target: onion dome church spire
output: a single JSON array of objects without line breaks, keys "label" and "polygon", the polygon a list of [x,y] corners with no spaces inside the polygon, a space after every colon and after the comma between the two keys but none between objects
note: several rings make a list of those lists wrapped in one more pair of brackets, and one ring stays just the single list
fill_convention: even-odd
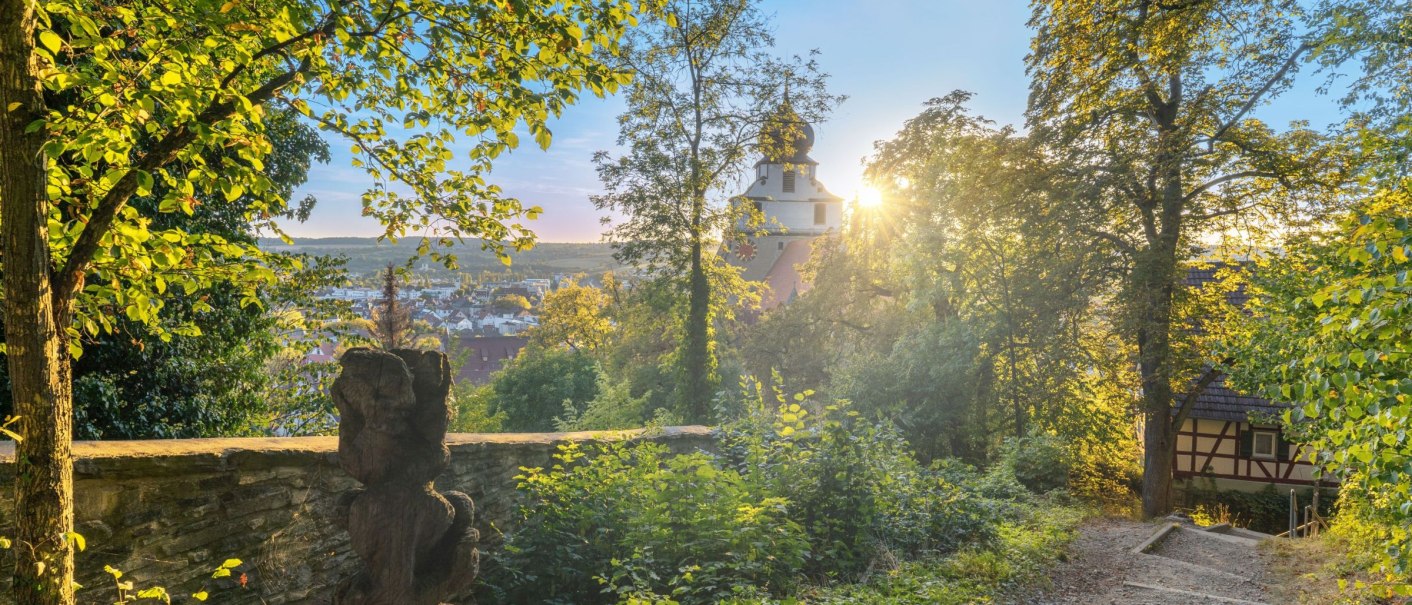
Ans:
[{"label": "onion dome church spire", "polygon": [[[755,166],[755,178],[735,203],[750,205],[753,212],[740,211],[741,218],[735,227],[737,233],[744,236],[724,252],[728,260],[742,268],[742,275],[746,280],[766,282],[770,289],[761,305],[767,309],[785,303],[809,288],[799,274],[798,267],[809,259],[815,239],[833,233],[838,233],[842,225],[842,198],[827,191],[817,177],[817,162],[809,156],[815,142],[815,130],[795,110],[786,89],[781,105],[766,117],[756,145],[761,157]],[[763,223],[751,219],[763,218]]]},{"label": "onion dome church spire", "polygon": [[818,164],[808,156],[815,142],[814,128],[796,112],[786,90],[783,101],[779,107],[768,116],[759,138],[758,147],[763,156],[759,163],[794,164]]}]

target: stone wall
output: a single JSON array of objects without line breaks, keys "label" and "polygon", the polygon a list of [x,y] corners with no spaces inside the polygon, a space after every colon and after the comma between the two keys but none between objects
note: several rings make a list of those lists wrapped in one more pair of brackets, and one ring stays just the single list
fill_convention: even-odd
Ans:
[{"label": "stone wall", "polygon": [[[203,588],[211,591],[211,603],[326,603],[332,587],[353,565],[345,533],[331,524],[329,512],[336,495],[357,485],[338,468],[336,437],[288,438],[213,439],[75,443],[75,502],[77,531],[86,537],[87,550],[77,556],[80,603],[113,603],[113,579],[103,571],[106,564],[121,570],[140,587],[162,584],[181,599]],[[453,461],[436,483],[439,490],[461,490],[474,498],[483,543],[493,545],[509,528],[517,497],[514,478],[522,467],[547,467],[559,443],[649,438],[681,452],[711,448],[710,431],[703,427],[672,427],[645,434],[640,431],[530,434],[453,434],[446,437]],[[13,486],[13,443],[0,446],[0,481]],[[244,562],[229,579],[212,580],[210,573],[230,557]],[[0,504],[0,518],[8,528],[13,518],[12,492],[4,489]]]}]

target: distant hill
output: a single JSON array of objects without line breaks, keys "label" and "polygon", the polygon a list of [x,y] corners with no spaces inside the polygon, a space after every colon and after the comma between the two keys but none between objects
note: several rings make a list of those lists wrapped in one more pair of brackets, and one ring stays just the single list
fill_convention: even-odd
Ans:
[{"label": "distant hill", "polygon": [[[593,274],[622,268],[613,258],[610,246],[604,243],[539,243],[531,250],[511,254],[512,266],[506,267],[490,252],[482,250],[478,243],[470,242],[450,250],[457,255],[460,266],[459,273],[480,274],[484,272],[499,273],[510,272],[521,277],[548,277],[558,273],[580,273]],[[259,245],[268,251],[303,253],[319,255],[342,255],[348,259],[348,270],[355,275],[372,273],[384,267],[390,262],[401,264],[415,255],[420,239],[413,237],[405,238],[395,244],[373,238],[351,237],[295,238],[293,246],[274,238],[262,238]],[[417,262],[418,272],[432,277],[451,274],[433,260],[425,259]]]}]

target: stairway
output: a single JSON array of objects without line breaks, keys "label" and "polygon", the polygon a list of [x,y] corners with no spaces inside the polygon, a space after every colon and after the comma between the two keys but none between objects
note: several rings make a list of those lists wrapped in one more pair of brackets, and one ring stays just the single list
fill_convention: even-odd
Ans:
[{"label": "stairway", "polygon": [[1209,604],[1264,605],[1267,591],[1263,581],[1264,569],[1256,548],[1260,540],[1270,536],[1222,525],[1199,529],[1186,523],[1175,522],[1163,526],[1147,540],[1132,550],[1131,567],[1126,579],[1109,594],[1112,603],[1125,605],[1148,604],[1188,605]]}]

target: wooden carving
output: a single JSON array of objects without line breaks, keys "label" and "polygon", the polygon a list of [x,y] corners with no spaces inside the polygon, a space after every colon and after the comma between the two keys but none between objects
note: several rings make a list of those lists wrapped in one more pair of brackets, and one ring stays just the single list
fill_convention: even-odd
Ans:
[{"label": "wooden carving", "polygon": [[437,352],[407,350],[383,351],[357,347],[341,356],[342,372],[333,384],[332,395],[340,415],[339,436],[339,466],[365,486],[343,494],[338,501],[335,522],[350,533],[351,545],[363,564],[359,572],[340,583],[332,601],[339,605],[437,605],[442,599],[467,591],[478,572],[477,531],[471,526],[475,509],[470,498],[461,492],[436,493],[432,482],[450,462],[444,439],[450,416],[448,399],[451,382],[450,367],[445,355]]}]

